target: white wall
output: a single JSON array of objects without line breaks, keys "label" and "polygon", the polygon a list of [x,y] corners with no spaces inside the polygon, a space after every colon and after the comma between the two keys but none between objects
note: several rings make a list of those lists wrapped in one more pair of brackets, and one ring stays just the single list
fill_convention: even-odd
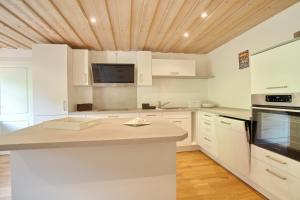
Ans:
[{"label": "white wall", "polygon": [[[188,106],[188,100],[196,100],[207,101],[207,80],[199,79],[153,79],[153,85],[151,86],[137,87],[137,105],[139,109],[142,103],[149,103],[156,106],[158,101],[166,102],[168,101],[172,102],[167,106],[181,106],[183,107]],[[208,67],[208,60],[206,55],[191,54],[173,53],[162,53],[154,52],[152,57],[158,59],[194,59],[196,62],[196,71],[197,75],[202,76],[208,75],[210,73]]]},{"label": "white wall", "polygon": [[209,59],[212,72],[216,77],[208,81],[208,95],[209,99],[217,103],[221,106],[241,108],[248,108],[251,106],[250,95],[250,68],[241,70],[238,69],[238,53],[245,50],[249,50],[252,53],[285,41],[289,40],[293,38],[293,33],[300,30],[300,2],[299,2],[264,22],[251,29],[208,54]]}]

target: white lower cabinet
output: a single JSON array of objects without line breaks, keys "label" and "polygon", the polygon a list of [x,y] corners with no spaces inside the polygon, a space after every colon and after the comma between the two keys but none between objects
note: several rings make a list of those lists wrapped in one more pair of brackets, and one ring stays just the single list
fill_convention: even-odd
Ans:
[{"label": "white lower cabinet", "polygon": [[112,113],[110,114],[90,114],[86,115],[87,117],[94,118],[106,119],[113,118],[135,118],[139,116],[139,114],[137,113]]},{"label": "white lower cabinet", "polygon": [[191,131],[191,112],[164,112],[162,117],[168,120],[179,127],[187,131],[188,133],[188,137],[182,141],[177,142],[177,146],[187,146],[192,144]]},{"label": "white lower cabinet", "polygon": [[216,138],[215,121],[215,119],[216,115],[210,113],[198,112],[197,115],[197,142],[201,148],[207,152],[215,157],[219,156],[218,155],[218,146]]},{"label": "white lower cabinet", "polygon": [[291,159],[280,155],[265,149],[258,147],[254,145],[251,145],[251,179],[265,190],[270,193],[274,196],[279,199],[286,200],[300,200],[299,184],[300,186],[300,162]]}]

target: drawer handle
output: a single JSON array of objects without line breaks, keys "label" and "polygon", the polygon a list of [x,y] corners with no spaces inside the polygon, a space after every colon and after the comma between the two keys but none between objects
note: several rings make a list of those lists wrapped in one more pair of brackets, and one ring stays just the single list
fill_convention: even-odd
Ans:
[{"label": "drawer handle", "polygon": [[268,155],[266,155],[266,159],[267,158],[281,164],[285,164],[283,165],[288,164],[286,162],[282,161],[281,161]]},{"label": "drawer handle", "polygon": [[206,114],[203,116],[210,117],[212,116]]},{"label": "drawer handle", "polygon": [[118,116],[108,116],[108,118],[118,118]]},{"label": "drawer handle", "polygon": [[231,125],[231,123],[223,121],[220,122],[227,125]]},{"label": "drawer handle", "polygon": [[158,116],[154,114],[148,114],[150,115],[145,115],[148,116]]},{"label": "drawer handle", "polygon": [[212,125],[210,123],[206,122],[204,122],[204,124],[208,125]]},{"label": "drawer handle", "polygon": [[173,123],[181,123],[181,121],[173,121]]},{"label": "drawer handle", "polygon": [[265,89],[281,89],[288,88],[288,86],[276,86],[272,87],[268,87]]},{"label": "drawer handle", "polygon": [[210,138],[204,137],[204,139],[210,142],[212,141],[209,139]]},{"label": "drawer handle", "polygon": [[272,175],[282,180],[287,180],[287,178],[280,175],[274,172],[269,169],[266,169],[266,173],[267,172]]}]

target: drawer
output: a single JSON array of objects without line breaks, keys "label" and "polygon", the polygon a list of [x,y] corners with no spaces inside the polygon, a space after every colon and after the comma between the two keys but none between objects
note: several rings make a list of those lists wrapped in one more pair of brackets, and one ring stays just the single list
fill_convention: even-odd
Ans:
[{"label": "drawer", "polygon": [[281,170],[275,168],[261,161],[256,159],[252,159],[251,162],[251,179],[257,184],[275,196],[279,199],[286,200],[299,200],[300,198],[300,194],[299,189],[300,179],[297,178]]},{"label": "drawer", "polygon": [[217,125],[225,128],[229,128],[234,129],[238,131],[245,131],[245,121],[232,119],[224,117],[217,117],[216,124],[217,122]]},{"label": "drawer", "polygon": [[214,114],[205,112],[198,112],[198,116],[200,119],[204,119],[210,121],[214,121],[214,118],[218,115]]},{"label": "drawer", "polygon": [[216,140],[212,138],[212,139],[205,135],[202,135],[200,139],[201,140],[200,143],[200,147],[209,153],[216,157],[217,157],[218,153],[217,149],[217,145]]},{"label": "drawer", "polygon": [[278,154],[273,152],[259,147],[255,145],[251,145],[251,153],[252,157],[264,162],[276,168],[291,174],[292,175],[297,177],[300,178],[300,162],[297,161]]},{"label": "drawer", "polygon": [[144,112],[146,113],[141,113],[138,115],[142,118],[150,118],[148,119],[153,118],[162,118],[162,113],[160,112]]},{"label": "drawer", "polygon": [[214,138],[216,137],[215,130],[215,123],[213,121],[209,121],[205,119],[199,119],[199,134],[204,134]]}]

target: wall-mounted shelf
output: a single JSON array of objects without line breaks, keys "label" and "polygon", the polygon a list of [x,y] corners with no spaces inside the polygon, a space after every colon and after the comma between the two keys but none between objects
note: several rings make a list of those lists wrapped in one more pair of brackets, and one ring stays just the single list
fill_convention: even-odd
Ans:
[{"label": "wall-mounted shelf", "polygon": [[210,79],[216,77],[214,76],[152,76],[153,79],[166,79],[164,78],[171,79]]}]

